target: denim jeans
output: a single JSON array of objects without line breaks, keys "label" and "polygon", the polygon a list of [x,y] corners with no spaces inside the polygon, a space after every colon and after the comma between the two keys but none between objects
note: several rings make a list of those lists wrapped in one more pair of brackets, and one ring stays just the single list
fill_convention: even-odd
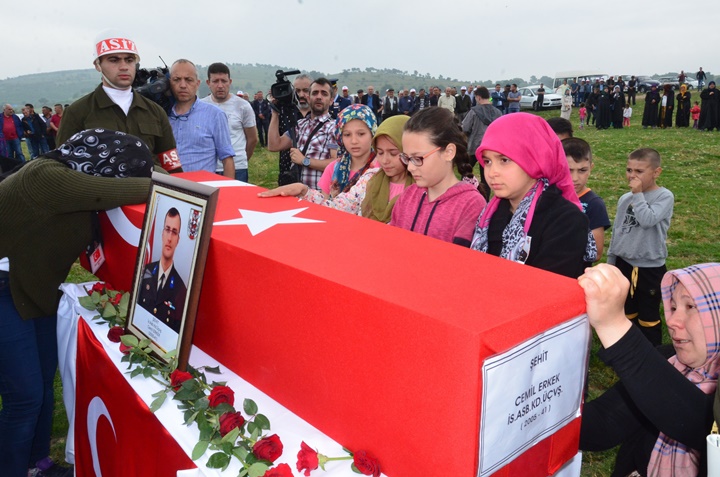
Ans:
[{"label": "denim jeans", "polygon": [[[249,176],[248,169],[237,169],[236,167],[235,172],[235,180],[242,181],[248,183],[249,183]],[[223,176],[224,175],[222,170],[220,171],[216,171],[216,174]]]},{"label": "denim jeans", "polygon": [[28,139],[28,143],[30,150],[32,159],[37,157],[48,152],[49,150],[48,144],[46,138],[43,136],[39,138],[31,137]]},{"label": "denim jeans", "polygon": [[58,362],[56,316],[23,320],[15,307],[9,289],[9,280],[4,272],[0,272],[0,395],[2,399],[2,408],[0,412],[0,468],[4,477],[26,477],[28,468],[49,455],[54,399],[53,385]]},{"label": "denim jeans", "polygon": [[248,169],[236,169],[235,172],[235,178],[236,180],[248,183],[249,181],[249,176]]},{"label": "denim jeans", "polygon": [[13,159],[19,160],[23,162],[26,160],[22,151],[21,140],[19,139],[12,139],[14,140],[5,139],[8,150],[8,156]]}]

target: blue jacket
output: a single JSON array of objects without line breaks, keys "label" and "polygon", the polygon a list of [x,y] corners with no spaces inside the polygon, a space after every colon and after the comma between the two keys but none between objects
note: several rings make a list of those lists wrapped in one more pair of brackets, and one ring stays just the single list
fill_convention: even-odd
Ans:
[{"label": "blue jacket", "polygon": [[410,115],[415,112],[415,102],[413,98],[409,96],[402,96],[399,100],[399,112],[403,114],[407,113]]}]

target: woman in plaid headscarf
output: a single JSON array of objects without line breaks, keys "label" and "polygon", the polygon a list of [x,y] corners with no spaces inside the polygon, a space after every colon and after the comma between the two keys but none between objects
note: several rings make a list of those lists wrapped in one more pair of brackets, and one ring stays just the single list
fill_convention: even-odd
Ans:
[{"label": "woman in plaid headscarf", "polygon": [[605,264],[590,268],[578,280],[585,292],[588,317],[603,346],[598,354],[618,375],[620,382],[584,408],[580,447],[584,450],[601,450],[620,445],[613,476],[637,475],[658,477],[707,475],[705,437],[709,432],[713,421],[712,409],[720,365],[720,263],[707,263],[667,272],[662,281],[662,293],[667,325],[672,345],[655,348],[624,315],[623,305],[629,284],[617,268]]}]

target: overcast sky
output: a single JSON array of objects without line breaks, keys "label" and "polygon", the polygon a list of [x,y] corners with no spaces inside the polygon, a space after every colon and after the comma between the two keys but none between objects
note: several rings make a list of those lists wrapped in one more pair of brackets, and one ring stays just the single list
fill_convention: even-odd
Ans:
[{"label": "overcast sky", "polygon": [[92,67],[94,41],[99,32],[109,28],[120,29],[138,45],[143,67],[160,66],[159,54],[169,64],[182,56],[204,66],[213,62],[274,64],[331,74],[355,67],[393,68],[468,81],[553,76],[556,71],[590,69],[616,75],[663,73],[683,69],[694,74],[700,66],[714,74],[720,57],[700,45],[720,45],[717,14],[708,15],[701,3],[679,3],[675,0],[654,0],[650,3],[623,0],[552,2],[529,0],[501,1],[475,0],[426,1],[410,0],[231,0],[226,2],[169,0],[35,0],[29,3],[15,2],[2,6],[3,34],[0,79],[36,73]]}]

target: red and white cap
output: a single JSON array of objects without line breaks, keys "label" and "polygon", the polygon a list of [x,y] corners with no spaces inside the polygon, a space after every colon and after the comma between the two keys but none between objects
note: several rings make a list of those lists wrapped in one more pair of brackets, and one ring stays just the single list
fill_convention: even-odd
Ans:
[{"label": "red and white cap", "polygon": [[120,32],[113,30],[105,30],[96,37],[95,45],[94,58],[96,60],[101,57],[113,53],[124,53],[135,54],[139,63],[140,57],[135,42],[130,39],[125,35]]}]

